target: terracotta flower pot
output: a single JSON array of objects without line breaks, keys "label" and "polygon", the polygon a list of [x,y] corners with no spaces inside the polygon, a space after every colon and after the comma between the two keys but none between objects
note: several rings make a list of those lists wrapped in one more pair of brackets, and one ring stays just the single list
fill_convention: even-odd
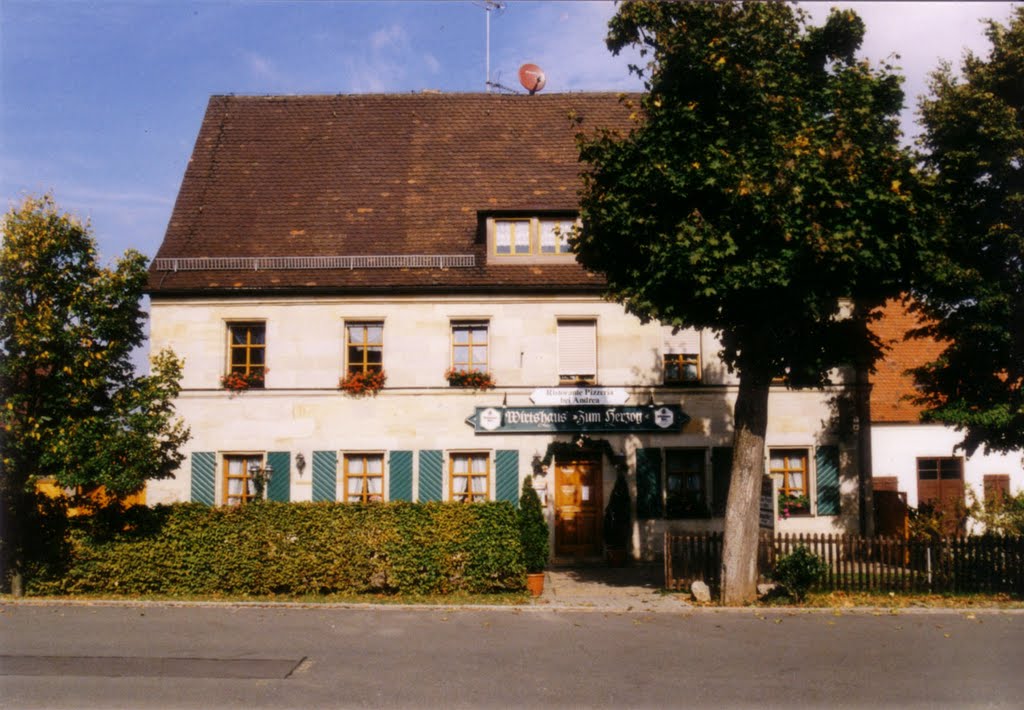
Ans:
[{"label": "terracotta flower pot", "polygon": [[542,571],[541,573],[527,573],[527,587],[532,596],[536,597],[541,595],[543,593],[544,585],[544,579],[545,575]]}]

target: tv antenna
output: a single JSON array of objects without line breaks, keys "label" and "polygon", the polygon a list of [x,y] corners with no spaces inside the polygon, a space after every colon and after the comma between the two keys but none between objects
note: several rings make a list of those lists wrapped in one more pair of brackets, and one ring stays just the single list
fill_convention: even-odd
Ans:
[{"label": "tv antenna", "polygon": [[490,58],[490,20],[492,11],[496,11],[499,15],[503,13],[506,7],[506,3],[499,0],[483,0],[473,3],[485,9],[485,56],[486,68],[485,85],[487,94],[491,92],[492,87],[513,93],[519,93],[498,83],[491,81]]}]

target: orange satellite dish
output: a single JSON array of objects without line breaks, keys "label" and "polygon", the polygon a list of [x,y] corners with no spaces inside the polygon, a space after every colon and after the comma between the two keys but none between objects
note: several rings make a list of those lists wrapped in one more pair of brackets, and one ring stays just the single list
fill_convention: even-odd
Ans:
[{"label": "orange satellite dish", "polygon": [[522,64],[518,71],[518,74],[521,85],[531,94],[543,89],[546,82],[546,76],[542,69],[538,66],[532,63]]}]

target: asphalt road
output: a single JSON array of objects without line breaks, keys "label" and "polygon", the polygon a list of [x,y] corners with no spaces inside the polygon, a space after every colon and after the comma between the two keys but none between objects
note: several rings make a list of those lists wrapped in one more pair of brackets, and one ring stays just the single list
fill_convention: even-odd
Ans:
[{"label": "asphalt road", "polygon": [[1024,707],[1024,614],[1017,612],[805,612],[697,609],[673,613],[487,609],[331,608],[277,608],[266,606],[57,605],[0,603],[0,708],[154,708],[501,707],[786,707]]}]

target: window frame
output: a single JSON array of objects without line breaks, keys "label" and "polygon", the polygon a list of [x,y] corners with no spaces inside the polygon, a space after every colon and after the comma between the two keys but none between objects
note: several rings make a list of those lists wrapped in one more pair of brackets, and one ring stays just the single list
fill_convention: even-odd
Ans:
[{"label": "window frame", "polygon": [[[526,263],[549,263],[553,260],[567,262],[576,261],[567,236],[572,229],[582,226],[579,215],[575,213],[538,213],[518,212],[498,215],[488,215],[485,220],[487,251],[488,258],[503,261]],[[507,251],[500,251],[502,245],[499,241],[498,234],[505,224],[511,225]],[[551,231],[555,239],[552,251],[545,248],[545,229],[548,224],[554,224],[556,228]],[[519,224],[526,230],[525,240],[520,238]],[[560,235],[554,233],[555,229],[565,230]],[[522,245],[526,248],[517,251],[516,247]]]},{"label": "window frame", "polygon": [[[782,446],[778,447],[770,447],[768,451],[768,464],[767,469],[770,476],[780,478],[780,483],[777,494],[787,496],[796,494],[806,497],[808,501],[807,513],[812,514],[815,507],[813,491],[810,447],[792,446]],[[803,486],[798,488],[791,485],[791,475],[797,472],[803,473]],[[788,458],[795,454],[802,458],[802,469],[794,468],[789,465]],[[784,456],[786,461],[781,468],[776,468],[773,464],[773,459],[778,456]]]},{"label": "window frame", "polygon": [[[366,374],[384,371],[384,319],[352,319],[343,322],[345,344],[344,349],[344,372],[346,376],[354,374]],[[350,328],[363,327],[364,340],[360,342],[352,342]],[[378,347],[380,351],[380,363],[370,363],[369,354],[372,347]],[[361,362],[356,363],[352,361],[352,348],[362,348],[363,352]],[[380,340],[371,342],[369,339],[369,328],[380,328]]]},{"label": "window frame", "polygon": [[[252,488],[253,484],[252,478],[249,473],[250,464],[255,462],[261,467],[266,467],[266,454],[258,452],[231,452],[222,454],[221,459],[221,473],[220,478],[221,494],[220,498],[222,506],[231,507],[245,505],[255,499],[255,492]],[[230,462],[239,460],[243,461],[242,475],[230,474]],[[242,493],[232,496],[230,482],[234,480],[242,480]],[[233,503],[232,499],[239,499]]]},{"label": "window frame", "polygon": [[[267,332],[266,321],[252,320],[241,320],[239,321],[226,321],[227,350],[226,355],[226,374],[236,373],[249,376],[258,370],[263,375],[262,379],[250,381],[249,388],[261,388],[265,386],[265,374],[267,370]],[[244,343],[236,344],[235,339],[236,329],[245,329]],[[262,330],[262,342],[253,343],[252,332],[255,328]],[[262,355],[262,362],[254,364],[252,355],[256,351],[260,351]],[[235,363],[235,352],[244,352],[244,363]]]},{"label": "window frame", "polygon": [[[388,501],[387,490],[387,481],[384,452],[375,451],[350,451],[341,453],[341,482],[342,488],[339,499],[346,503],[380,503]],[[360,500],[350,500],[349,482],[351,478],[361,478],[363,483],[361,491],[358,495]],[[380,494],[371,493],[368,485],[371,478],[380,478]],[[363,469],[362,473],[350,472],[350,461],[357,459],[361,460]],[[380,473],[376,474],[370,472],[368,462],[372,459],[380,461]]]},{"label": "window frame", "polygon": [[[473,451],[453,451],[448,453],[447,492],[449,502],[466,503],[487,502],[492,500],[491,495],[493,484],[491,479],[494,472],[492,463],[493,457],[490,451],[471,450]],[[467,462],[467,467],[465,475],[467,479],[467,486],[464,493],[456,493],[455,488],[456,470],[455,472],[456,459],[465,458]],[[486,468],[485,473],[473,473],[473,461],[481,459],[485,462]],[[473,479],[482,479],[485,483],[485,490],[481,493],[473,490]],[[462,496],[461,500],[456,496]]]},{"label": "window frame", "polygon": [[[480,319],[460,319],[450,321],[450,366],[453,371],[462,372],[474,372],[489,373],[491,360],[490,355],[490,324],[488,320]],[[460,364],[456,359],[456,347],[467,347],[467,355],[466,370],[460,369]],[[484,351],[485,363],[483,368],[475,367],[473,356],[473,349],[483,347]],[[464,343],[456,343],[456,329],[469,329],[468,341]],[[484,342],[481,347],[474,342],[472,330],[484,329]]]},{"label": "window frame", "polygon": [[[700,353],[667,353],[663,353],[662,367],[663,383],[667,385],[675,385],[700,383],[702,379]],[[668,372],[670,359],[678,359],[677,367],[680,374],[679,377],[669,377]],[[686,371],[686,365],[693,365],[696,374],[691,379],[683,375]]]}]

